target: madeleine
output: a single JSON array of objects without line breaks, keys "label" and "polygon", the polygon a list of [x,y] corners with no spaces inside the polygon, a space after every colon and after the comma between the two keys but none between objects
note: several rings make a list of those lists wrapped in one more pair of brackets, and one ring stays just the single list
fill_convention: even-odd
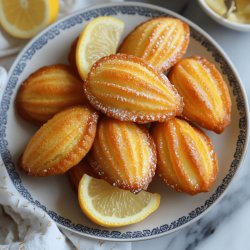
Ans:
[{"label": "madeleine", "polygon": [[123,53],[133,55],[141,58],[149,63],[158,69],[163,72],[167,70],[177,62],[185,53],[188,47],[190,34],[189,27],[187,24],[178,19],[169,17],[157,17],[159,18],[154,18],[138,26],[125,38],[118,51],[119,53]]},{"label": "madeleine", "polygon": [[183,98],[184,102],[183,116],[189,120],[197,123],[201,126],[217,133],[222,133],[225,127],[229,125],[231,118],[231,101],[228,88],[220,73],[212,63],[208,62],[205,58],[199,57],[184,58],[176,64],[172,69],[169,75],[169,78],[171,82],[177,89],[179,93]]},{"label": "madeleine", "polygon": [[98,175],[111,184],[120,188],[129,190],[133,192],[138,192],[142,190],[146,190],[155,173],[156,163],[156,152],[153,140],[144,126],[129,122],[122,122],[118,120],[107,118],[103,118],[98,124],[96,137],[90,152],[87,157],[88,162]]},{"label": "madeleine", "polygon": [[76,193],[78,192],[78,188],[80,181],[84,174],[86,174],[90,176],[95,178],[99,178],[99,177],[94,171],[91,166],[90,166],[86,160],[86,157],[75,166],[71,168],[70,169],[68,172],[69,182],[70,180],[71,185]]},{"label": "madeleine", "polygon": [[28,121],[38,125],[41,125],[51,118],[60,111],[68,107],[87,103],[82,87],[82,82],[70,66],[58,64],[43,67],[31,74],[22,84],[19,89],[16,99],[16,108],[21,117]]},{"label": "madeleine", "polygon": [[93,143],[95,137],[98,114],[93,110],[83,106],[77,106],[65,110],[57,114],[40,128],[30,140],[23,154],[20,159],[19,164],[20,168],[29,175],[40,176],[47,176],[65,173],[68,170],[80,162],[90,149]]},{"label": "madeleine", "polygon": [[152,134],[156,144],[157,154],[157,173],[165,183],[177,191],[185,192],[193,195],[202,192],[206,192],[210,190],[216,179],[218,168],[217,158],[211,141],[207,135],[206,135],[199,129],[190,125],[187,121],[178,118],[174,118],[169,121],[164,123],[158,123],[153,126]]},{"label": "madeleine", "polygon": [[174,87],[165,76],[146,63],[140,58],[123,54],[115,54],[101,59],[95,63],[90,72],[84,85],[84,89],[86,96],[91,104],[98,110],[110,117],[123,121],[131,121],[139,123],[144,123],[156,121],[165,121],[177,115],[181,114],[183,107],[182,99]]}]

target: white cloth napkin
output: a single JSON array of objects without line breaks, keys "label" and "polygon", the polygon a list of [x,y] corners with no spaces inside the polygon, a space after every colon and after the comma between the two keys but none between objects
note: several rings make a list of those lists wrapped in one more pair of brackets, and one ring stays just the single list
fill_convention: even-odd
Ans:
[{"label": "white cloth napkin", "polygon": [[[88,250],[108,249],[119,250],[127,250],[131,249],[131,243],[120,243],[95,240],[80,236],[67,230],[62,230],[60,231],[55,222],[42,210],[26,200],[17,192],[10,179],[1,158],[0,161],[0,250],[6,249],[15,250],[19,249],[34,250],[48,250],[52,249],[69,250],[73,249]],[[1,73],[2,69],[0,67],[0,86],[2,86],[1,80],[6,77],[1,77]]]},{"label": "white cloth napkin", "polygon": [[[89,250],[96,250],[101,249],[106,250],[127,250],[131,249],[131,243],[120,243],[96,240],[80,236],[67,230],[59,229],[54,221],[43,211],[22,197],[15,188],[9,177],[1,157],[0,158],[0,250],[8,249],[13,250],[21,249],[24,250],[38,250],[42,249],[51,250],[57,249],[64,250],[72,249]],[[24,42],[13,38],[0,32],[0,57],[5,56],[5,58],[1,60],[1,65],[9,66],[15,57],[6,57],[8,55],[15,53],[23,46]],[[60,11],[59,18],[60,18],[72,12],[90,5],[108,2],[112,2],[112,0],[108,0],[104,1],[100,0],[60,0]],[[7,76],[6,71],[0,66],[0,99],[6,82]]]}]

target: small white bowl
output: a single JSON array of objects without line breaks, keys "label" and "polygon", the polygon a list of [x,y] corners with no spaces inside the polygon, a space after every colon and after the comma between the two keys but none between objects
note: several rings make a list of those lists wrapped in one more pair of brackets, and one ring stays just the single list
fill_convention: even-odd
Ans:
[{"label": "small white bowl", "polygon": [[206,13],[209,16],[214,20],[220,24],[228,28],[239,31],[250,32],[250,24],[243,24],[234,22],[227,19],[223,17],[218,14],[208,6],[205,0],[198,0],[198,2],[201,7]]}]

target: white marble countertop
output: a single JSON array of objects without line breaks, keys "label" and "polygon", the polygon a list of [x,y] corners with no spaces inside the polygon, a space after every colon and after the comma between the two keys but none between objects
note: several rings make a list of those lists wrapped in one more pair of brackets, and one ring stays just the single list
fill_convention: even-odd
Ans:
[{"label": "white marble countertop", "polygon": [[[133,243],[133,250],[137,250],[141,249],[148,250],[154,249],[161,250],[165,249],[169,250],[225,250],[250,250],[250,184],[249,180],[250,176],[250,152],[249,149],[239,173],[233,181],[222,200],[198,221],[183,229],[164,237],[152,240]],[[237,32],[221,26],[209,18],[201,9],[196,1],[190,1],[186,7],[179,9],[174,6],[168,6],[168,3],[162,4],[164,7],[175,8],[175,10],[182,10],[182,15],[186,17],[197,24],[213,37],[218,42],[228,55],[234,64],[241,78],[247,93],[248,101],[250,97],[250,33]],[[157,1],[161,3],[165,1]]]},{"label": "white marble countertop", "polygon": [[[245,250],[250,249],[250,184],[249,180],[250,176],[250,153],[248,151],[239,173],[233,181],[222,200],[198,221],[183,229],[164,237],[158,238],[154,240],[143,241],[132,243],[132,250],[145,249],[143,250],[155,249],[160,250],[165,249],[184,250],[204,250],[206,249],[221,250],[225,249],[230,250]],[[167,0],[149,0],[141,2],[148,2],[165,7],[180,13],[197,24],[213,37],[227,53],[238,71],[246,90],[249,99],[250,96],[250,33],[244,33],[230,30],[218,24],[212,20],[201,10],[196,1],[178,0],[173,1]],[[15,56],[6,59],[0,59],[0,65],[9,68]]]}]

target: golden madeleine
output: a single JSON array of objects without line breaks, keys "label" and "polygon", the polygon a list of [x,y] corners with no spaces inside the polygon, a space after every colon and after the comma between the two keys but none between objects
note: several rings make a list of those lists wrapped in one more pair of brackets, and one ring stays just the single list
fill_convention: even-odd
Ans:
[{"label": "golden madeleine", "polygon": [[39,69],[30,75],[21,85],[16,98],[16,108],[19,114],[25,119],[35,124],[41,125],[58,112],[68,107],[76,105],[87,103],[82,87],[82,81],[77,76],[75,72],[69,66],[57,64],[57,65],[46,66]]},{"label": "golden madeleine", "polygon": [[165,71],[175,64],[185,53],[188,47],[190,34],[189,27],[187,24],[178,19],[169,17],[157,17],[159,18],[154,18],[136,27],[125,39],[119,48],[118,52],[127,54],[134,55],[143,59],[161,71]]},{"label": "golden madeleine", "polygon": [[96,62],[89,73],[86,81],[84,84],[84,89],[86,96],[91,104],[97,109],[109,116],[124,121],[131,121],[139,123],[145,123],[155,121],[165,121],[177,115],[181,114],[183,107],[182,99],[174,87],[165,76],[157,71],[139,58],[134,56],[122,54],[118,54],[105,57]]},{"label": "golden madeleine", "polygon": [[104,118],[98,122],[96,137],[90,152],[87,157],[88,162],[98,175],[103,178],[111,184],[120,188],[129,190],[133,192],[137,192],[143,189],[146,190],[155,173],[156,163],[156,152],[153,140],[144,126],[129,122],[121,122],[121,121],[109,118]]},{"label": "golden madeleine", "polygon": [[199,57],[189,57],[181,60],[173,67],[169,75],[169,78],[171,82],[177,89],[180,94],[183,98],[184,102],[183,116],[187,118],[188,120],[196,122],[201,126],[207,129],[212,130],[217,133],[221,133],[230,122],[231,118],[231,101],[228,88],[220,73],[212,63],[208,62],[205,58]]},{"label": "golden madeleine", "polygon": [[19,162],[20,168],[28,174],[36,176],[47,176],[61,174],[65,172],[80,162],[90,149],[94,140],[98,115],[96,112],[89,108],[82,106],[77,106],[75,107],[69,108],[57,114],[40,128],[31,139],[26,147],[24,152]]},{"label": "golden madeleine", "polygon": [[217,176],[218,166],[217,158],[211,141],[207,135],[206,135],[199,129],[190,125],[187,121],[178,118],[174,118],[164,123],[158,123],[153,126],[152,134],[156,144],[157,154],[157,173],[165,183],[169,185],[176,190],[192,194],[196,194],[202,192],[206,192],[210,190]]},{"label": "golden madeleine", "polygon": [[90,166],[86,160],[86,156],[82,161],[75,166],[71,168],[68,172],[69,180],[73,188],[76,193],[78,192],[78,189],[79,183],[84,174],[86,174],[90,176],[95,178],[99,178],[99,177],[94,171],[91,166]]}]

